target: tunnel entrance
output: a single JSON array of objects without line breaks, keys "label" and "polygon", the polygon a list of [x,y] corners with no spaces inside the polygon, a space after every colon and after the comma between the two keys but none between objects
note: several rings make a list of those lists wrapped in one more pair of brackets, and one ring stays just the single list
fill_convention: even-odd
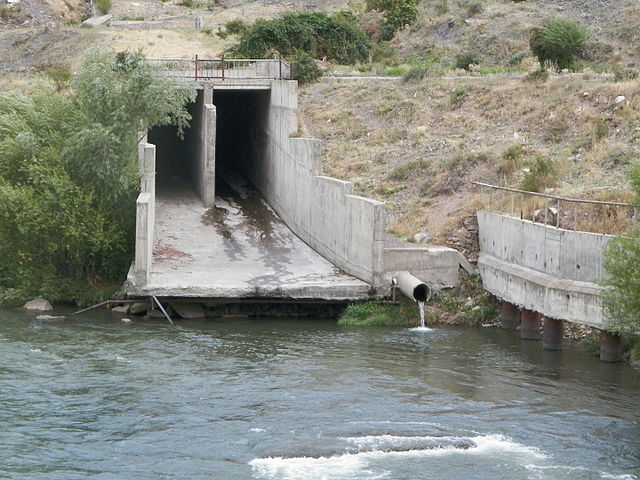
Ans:
[{"label": "tunnel entrance", "polygon": [[269,91],[261,90],[215,90],[213,97],[217,117],[216,128],[216,185],[228,176],[239,173],[246,178],[251,178],[257,167],[263,145],[262,136],[266,126],[269,103]]},{"label": "tunnel entrance", "polygon": [[156,187],[159,194],[163,193],[175,183],[185,183],[194,188],[196,184],[197,166],[196,157],[199,152],[199,131],[202,127],[202,117],[203,91],[199,90],[195,101],[187,106],[187,110],[192,117],[189,128],[185,129],[182,138],[178,135],[178,127],[171,125],[153,127],[148,133],[148,142],[156,146]]}]

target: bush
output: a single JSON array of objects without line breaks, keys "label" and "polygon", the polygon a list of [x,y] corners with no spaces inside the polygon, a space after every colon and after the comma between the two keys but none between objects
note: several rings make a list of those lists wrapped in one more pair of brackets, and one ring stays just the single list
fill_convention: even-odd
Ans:
[{"label": "bush", "polygon": [[479,2],[472,2],[469,6],[467,10],[467,16],[470,17],[477,15],[483,12],[484,9],[482,4]]},{"label": "bush", "polygon": [[467,95],[465,88],[457,87],[450,93],[450,103],[455,106],[461,103]]},{"label": "bush", "polygon": [[241,35],[248,31],[249,27],[244,21],[240,19],[236,19],[225,23],[225,30],[230,34]]},{"label": "bush", "polygon": [[554,186],[557,182],[557,171],[553,161],[549,158],[541,156],[536,156],[531,166],[529,171],[523,180],[522,185],[522,190],[541,193],[547,188]]},{"label": "bush", "polygon": [[112,0],[94,0],[94,4],[97,10],[102,14],[106,14],[111,10],[112,6]]},{"label": "bush", "polygon": [[95,300],[113,290],[112,285],[123,282],[132,257],[135,216],[135,198],[138,186],[136,157],[137,135],[154,125],[173,122],[184,128],[189,117],[184,107],[186,101],[194,98],[194,93],[180,89],[154,72],[141,55],[93,50],[72,82],[72,90],[64,95],[45,85],[38,86],[30,96],[14,91],[0,93],[0,254],[0,301],[11,303],[20,298],[42,295],[53,301],[82,303]]},{"label": "bush", "polygon": [[264,58],[277,51],[286,56],[294,55],[300,52],[305,52],[315,58],[324,58],[346,64],[354,64],[368,59],[369,50],[371,45],[368,38],[356,23],[344,15],[338,14],[330,16],[324,13],[287,13],[283,17],[273,20],[258,20],[242,34],[239,42],[228,50],[228,55],[250,58]]},{"label": "bush", "polygon": [[459,69],[463,69],[469,71],[470,65],[479,63],[479,57],[477,53],[473,52],[466,52],[456,56],[455,63],[455,68]]},{"label": "bush", "polygon": [[297,54],[290,58],[292,66],[293,78],[297,80],[301,84],[307,84],[315,81],[322,76],[323,73],[312,56],[304,52],[298,52]]},{"label": "bush", "polygon": [[534,29],[531,34],[530,39],[530,47],[533,53],[538,59],[541,65],[551,61],[559,69],[569,68],[575,57],[579,56],[585,47],[588,36],[586,28],[578,22],[574,20],[562,18],[556,18],[548,20],[542,29]]},{"label": "bush", "polygon": [[637,79],[640,75],[638,69],[631,67],[623,67],[618,65],[613,69],[614,77],[614,81],[619,82],[633,80]]},{"label": "bush", "polygon": [[376,10],[383,13],[385,25],[392,27],[396,30],[406,25],[412,24],[417,18],[418,13],[416,0],[366,0],[366,7],[368,11]]},{"label": "bush", "polygon": [[526,82],[537,83],[543,83],[547,81],[549,77],[549,74],[547,70],[541,69],[529,73],[522,79]]}]

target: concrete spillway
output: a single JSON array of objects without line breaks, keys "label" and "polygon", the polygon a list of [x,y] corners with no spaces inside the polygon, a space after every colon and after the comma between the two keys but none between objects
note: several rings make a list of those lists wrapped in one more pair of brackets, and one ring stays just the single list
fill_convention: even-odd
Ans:
[{"label": "concrete spillway", "polygon": [[384,246],[384,203],[355,195],[353,183],[321,176],[320,141],[297,136],[297,82],[270,79],[262,84],[216,83],[201,85],[196,101],[188,108],[194,120],[182,139],[172,127],[154,128],[140,145],[141,193],[137,202],[136,257],[125,290],[130,296],[153,295],[168,297],[233,298],[243,297],[342,300],[360,299],[387,294],[391,279],[397,272],[407,270],[433,287],[457,284],[460,261],[464,260],[457,251],[444,247]]},{"label": "concrete spillway", "polygon": [[368,297],[369,285],[342,272],[299,239],[282,221],[255,190],[240,175],[235,175],[225,181],[218,180],[216,207],[206,208],[188,183],[178,178],[168,184],[159,184],[157,193],[156,238],[152,268],[148,283],[137,292],[169,297],[226,298],[230,297],[305,298],[333,300],[354,299]]}]

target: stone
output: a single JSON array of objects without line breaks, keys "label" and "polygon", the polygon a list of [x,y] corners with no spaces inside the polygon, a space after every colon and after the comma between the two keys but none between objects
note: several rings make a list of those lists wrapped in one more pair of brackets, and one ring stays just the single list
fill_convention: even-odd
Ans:
[{"label": "stone", "polygon": [[130,323],[133,321],[130,319],[125,317],[120,319],[124,323]]},{"label": "stone", "polygon": [[35,320],[42,321],[58,321],[65,320],[66,316],[57,316],[49,315],[43,314],[45,315],[38,315]]},{"label": "stone", "polygon": [[118,306],[114,307],[111,309],[112,313],[123,314],[127,314],[129,311],[129,306],[127,305],[121,305],[123,306]]},{"label": "stone", "polygon": [[82,22],[82,26],[89,27],[96,27],[104,24],[108,24],[113,18],[111,14],[106,15],[98,16],[91,17]]},{"label": "stone", "polygon": [[615,104],[618,104],[624,102],[626,99],[626,97],[621,95],[615,98]]},{"label": "stone", "polygon": [[41,298],[36,298],[26,303],[23,307],[24,309],[32,311],[50,311],[54,309],[51,304],[48,300]]},{"label": "stone", "polygon": [[149,309],[149,304],[145,302],[139,302],[137,303],[133,303],[129,308],[129,313],[133,315],[140,315],[146,313]]},{"label": "stone", "polygon": [[178,315],[184,319],[204,319],[205,315],[204,310],[201,304],[195,303],[180,303],[176,302],[170,304],[171,307],[176,313]]},{"label": "stone", "polygon": [[421,232],[415,235],[414,236],[414,241],[417,243],[427,243],[432,239],[426,234]]}]

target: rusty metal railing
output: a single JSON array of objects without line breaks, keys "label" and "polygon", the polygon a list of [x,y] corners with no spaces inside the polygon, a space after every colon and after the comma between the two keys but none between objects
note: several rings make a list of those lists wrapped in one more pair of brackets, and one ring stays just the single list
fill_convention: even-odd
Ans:
[{"label": "rusty metal railing", "polygon": [[479,187],[484,204],[489,210],[561,228],[599,233],[617,233],[623,231],[636,224],[637,214],[634,204],[597,200],[571,198],[522,190],[478,182],[471,182],[474,186]]},{"label": "rusty metal railing", "polygon": [[159,68],[160,72],[167,76],[198,81],[205,80],[252,79],[256,80],[265,79],[291,79],[291,65],[281,57],[276,59],[225,59],[224,54],[218,59],[199,58],[197,54],[194,59],[148,58],[147,61]]}]

